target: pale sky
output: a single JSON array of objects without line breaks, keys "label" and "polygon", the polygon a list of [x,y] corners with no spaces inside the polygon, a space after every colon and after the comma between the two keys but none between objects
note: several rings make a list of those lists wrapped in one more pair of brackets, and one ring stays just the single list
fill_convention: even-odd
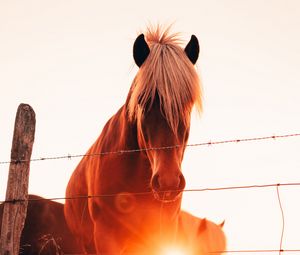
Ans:
[{"label": "pale sky", "polygon": [[[2,0],[0,4],[0,142],[0,161],[9,161],[15,113],[19,103],[28,103],[35,109],[37,122],[35,140],[32,158],[79,154],[85,153],[99,135],[104,124],[124,103],[132,80],[137,71],[132,56],[132,45],[137,35],[150,23],[174,24],[173,32],[181,32],[186,42],[193,33],[199,38],[201,51],[197,66],[202,79],[204,91],[204,113],[199,117],[193,116],[189,144],[211,141],[286,134],[300,132],[300,84],[299,80],[300,60],[300,2],[296,0],[240,1],[236,0],[136,1],[94,1],[64,0],[24,1]],[[267,141],[188,148],[182,165],[188,188],[200,188],[293,182],[300,182],[299,137]],[[278,249],[281,232],[281,215],[275,188],[184,193],[183,208],[200,217],[206,217],[217,222],[226,221],[224,229],[228,239],[228,250]],[[46,197],[63,197],[68,180],[80,158],[34,162],[31,165],[29,192]],[[300,186],[294,187],[279,187],[285,216],[285,231],[282,249],[300,249],[300,208],[299,204]],[[8,165],[0,165],[0,201],[5,198]]]}]

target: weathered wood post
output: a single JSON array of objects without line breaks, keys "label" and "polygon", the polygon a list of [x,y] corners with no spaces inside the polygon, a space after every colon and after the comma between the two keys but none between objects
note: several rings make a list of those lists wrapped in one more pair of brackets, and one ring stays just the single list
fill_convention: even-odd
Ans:
[{"label": "weathered wood post", "polygon": [[5,203],[4,206],[1,231],[0,248],[0,255],[18,255],[19,253],[20,236],[23,229],[27,211],[28,200],[28,187],[29,175],[30,161],[34,139],[35,129],[35,114],[30,105],[24,104],[20,104],[17,111],[14,130],[11,153],[11,162],[9,167],[9,171],[6,194],[6,201],[11,201]]}]

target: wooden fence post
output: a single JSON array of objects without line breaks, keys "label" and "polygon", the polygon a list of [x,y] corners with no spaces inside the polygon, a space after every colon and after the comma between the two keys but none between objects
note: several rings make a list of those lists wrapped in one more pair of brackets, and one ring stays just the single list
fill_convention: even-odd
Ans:
[{"label": "wooden fence post", "polygon": [[34,139],[35,129],[35,114],[30,105],[24,104],[20,104],[17,111],[15,122],[11,153],[11,162],[9,167],[9,171],[6,194],[6,201],[11,201],[4,204],[1,232],[0,245],[0,255],[19,255],[20,236],[23,229],[27,211],[28,200],[28,187],[29,175],[30,161]]}]

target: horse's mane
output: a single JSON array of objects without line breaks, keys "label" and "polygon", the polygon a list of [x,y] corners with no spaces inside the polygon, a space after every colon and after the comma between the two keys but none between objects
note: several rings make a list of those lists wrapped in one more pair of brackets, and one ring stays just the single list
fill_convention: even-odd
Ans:
[{"label": "horse's mane", "polygon": [[182,121],[185,126],[189,126],[191,108],[195,105],[199,112],[202,110],[202,93],[199,78],[195,68],[186,55],[181,46],[181,41],[178,34],[169,34],[170,27],[163,29],[159,25],[156,27],[148,27],[145,38],[150,48],[150,54],[140,68],[132,84],[128,100],[128,111],[130,120],[141,120],[145,110],[152,106],[156,95],[159,96],[161,111],[174,133],[176,133],[179,122]]}]

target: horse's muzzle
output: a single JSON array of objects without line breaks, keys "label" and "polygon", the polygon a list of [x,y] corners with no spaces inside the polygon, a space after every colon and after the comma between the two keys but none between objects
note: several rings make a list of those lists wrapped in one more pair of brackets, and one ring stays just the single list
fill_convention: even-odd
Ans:
[{"label": "horse's muzzle", "polygon": [[185,187],[185,181],[184,177],[180,171],[179,174],[174,176],[167,176],[169,177],[167,180],[166,176],[162,176],[158,173],[154,175],[151,181],[151,184],[153,192],[155,199],[156,199],[163,202],[172,202],[176,200],[180,197],[182,192]]}]

